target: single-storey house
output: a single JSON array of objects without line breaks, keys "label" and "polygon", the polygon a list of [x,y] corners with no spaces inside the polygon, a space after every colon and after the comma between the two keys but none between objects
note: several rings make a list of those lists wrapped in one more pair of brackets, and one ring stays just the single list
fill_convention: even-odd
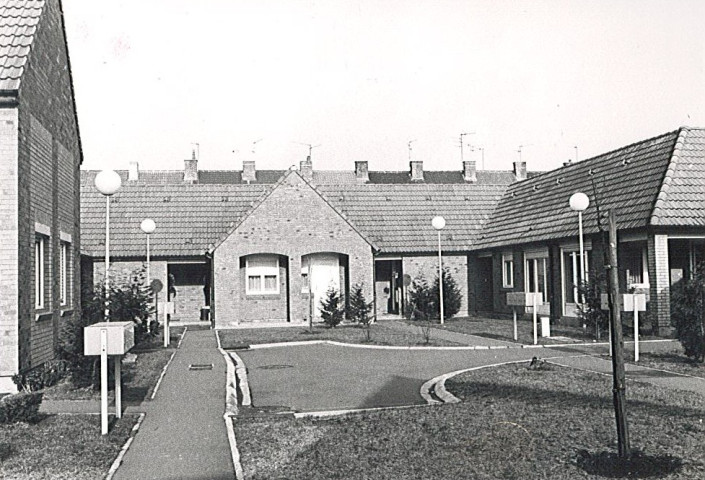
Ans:
[{"label": "single-storey house", "polygon": [[17,391],[11,377],[52,360],[62,324],[79,313],[80,289],[78,270],[80,258],[80,168],[82,153],[61,4],[60,0],[16,0],[0,2],[0,393]]},{"label": "single-storey house", "polygon": [[[175,306],[174,321],[200,319],[205,307],[218,327],[247,323],[306,321],[311,312],[317,317],[319,301],[330,286],[346,296],[354,284],[361,283],[367,298],[375,301],[376,315],[403,314],[410,282],[423,273],[430,281],[437,275],[437,234],[430,222],[435,215],[443,215],[448,223],[441,235],[444,262],[463,292],[462,314],[467,314],[474,301],[470,296],[467,255],[509,183],[526,177],[526,166],[518,161],[514,172],[477,171],[475,162],[467,161],[457,171],[424,172],[422,161],[412,161],[408,172],[370,172],[366,161],[358,161],[351,171],[315,171],[309,157],[296,169],[282,171],[256,170],[254,161],[244,161],[242,171],[200,171],[196,157],[186,160],[184,171],[140,171],[135,161],[128,170],[118,172],[123,178],[123,187],[112,197],[110,217],[111,270],[115,275],[141,267],[146,259],[146,235],[139,230],[144,218],[152,218],[158,226],[150,238],[152,278],[160,279]],[[104,275],[105,201],[93,186],[96,171],[82,171],[82,194],[84,277],[89,284]]]}]

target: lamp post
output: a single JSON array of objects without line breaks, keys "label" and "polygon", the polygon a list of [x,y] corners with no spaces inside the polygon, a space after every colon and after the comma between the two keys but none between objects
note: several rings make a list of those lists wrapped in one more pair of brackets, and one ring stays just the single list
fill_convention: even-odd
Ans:
[{"label": "lamp post", "polygon": [[96,188],[106,199],[106,225],[105,248],[105,321],[110,321],[109,316],[109,252],[109,228],[110,206],[110,197],[121,187],[121,178],[114,170],[103,170],[96,175],[94,182]]},{"label": "lamp post", "polygon": [[585,272],[584,244],[583,233],[582,213],[589,207],[589,199],[587,195],[581,192],[577,192],[572,195],[569,200],[570,208],[574,211],[578,212],[579,236],[580,274],[580,283],[585,282],[586,281]]},{"label": "lamp post", "polygon": [[444,315],[443,294],[442,271],[442,261],[441,238],[441,230],[445,227],[446,223],[445,219],[441,216],[437,216],[432,219],[432,226],[437,230],[438,236],[438,247],[439,269],[439,294],[440,316],[440,324],[443,325],[444,323]]},{"label": "lamp post", "polygon": [[[147,280],[147,284],[151,285],[150,255],[150,235],[155,231],[156,227],[155,223],[152,219],[148,218],[142,221],[140,225],[141,230],[146,234],[146,246]],[[147,331],[150,332],[149,320],[147,326]]]}]

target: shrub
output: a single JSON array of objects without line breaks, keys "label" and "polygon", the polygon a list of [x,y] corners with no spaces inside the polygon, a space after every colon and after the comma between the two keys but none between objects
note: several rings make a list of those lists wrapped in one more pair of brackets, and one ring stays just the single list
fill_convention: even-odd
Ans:
[{"label": "shrub", "polygon": [[703,316],[703,311],[705,292],[705,263],[700,263],[691,279],[683,280],[673,287],[671,299],[671,320],[676,332],[677,337],[683,347],[686,356],[700,362],[705,361],[705,320]]},{"label": "shrub", "polygon": [[422,274],[413,280],[409,293],[410,315],[410,319],[415,320],[429,320],[438,312],[437,301],[438,297],[438,293],[434,294],[425,277]]},{"label": "shrub", "polygon": [[579,298],[585,298],[585,303],[578,303],[578,316],[583,323],[591,331],[596,332],[596,339],[599,340],[602,332],[607,330],[609,323],[609,312],[601,309],[601,295],[603,292],[603,287],[606,283],[606,278],[604,274],[597,275],[593,270],[589,274],[589,282],[584,282],[578,286],[578,292]]},{"label": "shrub", "polygon": [[327,290],[325,298],[321,299],[320,303],[321,309],[321,316],[325,323],[330,327],[334,327],[341,323],[344,317],[345,311],[344,302],[336,289],[332,287]]},{"label": "shrub", "polygon": [[42,401],[43,393],[39,392],[24,392],[5,397],[0,400],[0,424],[4,424],[20,422],[34,422],[38,417],[38,411]]},{"label": "shrub", "polygon": [[25,392],[31,392],[43,389],[54,385],[67,375],[68,368],[68,363],[63,360],[54,360],[45,363],[27,372],[17,374],[12,377],[13,382],[17,385],[18,389]]},{"label": "shrub", "polygon": [[367,340],[370,340],[370,323],[373,317],[370,314],[373,308],[373,302],[367,302],[363,290],[363,283],[356,283],[353,287],[350,297],[348,312],[348,316],[351,321],[361,324],[366,330]]},{"label": "shrub", "polygon": [[[456,282],[447,268],[442,269],[443,293],[443,298],[444,318],[450,318],[459,312],[462,302],[462,294]],[[439,280],[437,276],[434,281],[432,292],[433,297],[437,300],[440,296],[439,287]]]}]

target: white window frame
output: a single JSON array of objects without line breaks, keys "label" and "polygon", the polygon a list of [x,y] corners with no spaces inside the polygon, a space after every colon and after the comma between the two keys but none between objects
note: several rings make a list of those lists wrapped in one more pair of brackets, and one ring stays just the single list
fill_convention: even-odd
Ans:
[{"label": "white window frame", "polygon": [[[647,247],[642,248],[641,257],[642,283],[630,283],[626,286],[629,288],[647,289],[650,287],[648,267]],[[626,269],[625,274],[626,278],[629,279],[629,269]],[[692,260],[692,247],[691,249],[691,262]]]},{"label": "white window frame", "polygon": [[62,241],[61,240],[60,245],[60,305],[65,306],[70,304],[69,297],[69,286],[70,264],[70,243]]},{"label": "white window frame", "polygon": [[[547,302],[547,297],[549,280],[548,251],[547,249],[542,249],[537,251],[527,251],[524,255],[524,282],[525,292],[532,292],[531,286],[537,286],[538,280],[538,268],[534,268],[534,278],[529,279],[529,262],[536,262],[535,267],[538,267],[539,260],[543,267],[544,274],[543,289],[543,298],[542,302]],[[537,292],[541,292],[540,291],[537,287]]]},{"label": "white window frame", "polygon": [[[503,288],[513,288],[514,284],[513,280],[514,274],[514,260],[513,253],[502,253],[502,278]],[[509,274],[507,271],[507,265],[509,269]]]},{"label": "white window frame", "polygon": [[[246,258],[246,268],[245,283],[247,295],[280,295],[279,255],[253,255]],[[265,290],[266,282],[265,277],[270,277],[275,275],[275,290]],[[260,289],[250,289],[250,277],[260,277]],[[273,261],[274,265],[253,265],[258,261],[262,263],[269,261]]]},{"label": "white window frame", "polygon": [[40,309],[45,308],[46,302],[46,289],[45,285],[46,279],[46,251],[47,237],[39,234],[35,234],[34,254],[35,268],[35,308]]}]

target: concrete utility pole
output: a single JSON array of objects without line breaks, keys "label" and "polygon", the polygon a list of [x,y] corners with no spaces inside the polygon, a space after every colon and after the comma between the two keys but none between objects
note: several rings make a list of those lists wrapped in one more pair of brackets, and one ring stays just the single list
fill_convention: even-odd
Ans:
[{"label": "concrete utility pole", "polygon": [[625,370],[623,356],[623,340],[620,314],[621,306],[619,291],[617,247],[617,235],[616,220],[614,210],[609,210],[609,262],[607,266],[609,283],[609,297],[611,332],[610,339],[612,348],[613,384],[613,400],[615,411],[618,441],[618,453],[621,458],[630,458],[630,444],[627,420]]}]

